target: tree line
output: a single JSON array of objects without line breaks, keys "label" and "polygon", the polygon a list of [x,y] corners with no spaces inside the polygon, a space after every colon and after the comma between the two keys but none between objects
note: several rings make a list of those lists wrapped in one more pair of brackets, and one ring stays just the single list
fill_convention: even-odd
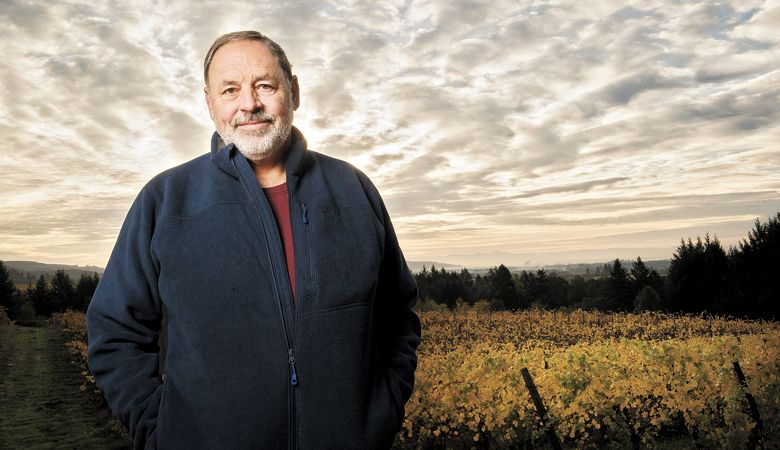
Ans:
[{"label": "tree line", "polygon": [[0,260],[0,309],[4,309],[11,320],[30,320],[38,316],[50,317],[54,312],[63,312],[67,309],[85,312],[100,279],[99,275],[95,272],[91,274],[82,273],[76,282],[62,269],[56,271],[49,281],[42,273],[35,284],[30,284],[28,288],[24,290],[17,289],[11,279],[7,266]]},{"label": "tree line", "polygon": [[[459,272],[425,267],[415,274],[422,308],[456,308],[459,303],[473,305],[479,301],[488,302],[487,307],[494,310],[513,310],[534,307],[550,309],[561,308],[579,308],[606,311],[627,311],[660,310],[693,313],[705,312],[740,317],[777,320],[780,316],[780,211],[765,223],[756,220],[754,228],[738,245],[726,251],[716,238],[682,240],[671,259],[668,275],[664,278],[638,258],[627,268],[617,258],[607,270],[594,277],[577,276],[568,278],[542,270],[513,273],[503,264],[490,269],[485,276],[473,275],[465,268]],[[46,316],[69,309],[85,311],[99,281],[98,273],[82,274],[75,284],[65,270],[57,270],[50,282],[42,275],[24,291],[17,290],[6,266],[0,260],[0,308],[4,308],[11,319]]]},{"label": "tree line", "polygon": [[429,269],[425,267],[415,275],[420,298],[453,309],[463,303],[473,305],[478,301],[489,301],[489,308],[493,310],[512,310],[536,307],[551,309],[565,307],[591,309],[606,311],[624,311],[638,309],[659,309],[663,307],[660,292],[664,291],[664,280],[655,270],[647,267],[639,257],[628,271],[618,259],[613,263],[605,276],[598,276],[587,279],[580,275],[569,278],[565,278],[554,272],[542,270],[513,273],[503,264],[490,269],[485,276],[478,275],[474,276],[466,269],[455,272],[433,266]]},{"label": "tree line", "polygon": [[663,277],[638,258],[628,267],[617,259],[599,276],[585,278],[580,275],[568,278],[542,270],[513,273],[503,264],[490,269],[485,276],[473,275],[465,268],[459,272],[425,267],[415,275],[423,309],[455,308],[460,304],[474,305],[479,300],[491,310],[513,310],[534,307],[549,309],[560,308],[579,308],[606,311],[628,311],[659,310],[692,313],[702,312],[748,318],[778,320],[780,316],[780,212],[765,223],[756,220],[754,228],[738,245],[726,251],[717,239],[710,237],[682,240],[671,260],[667,276]]}]

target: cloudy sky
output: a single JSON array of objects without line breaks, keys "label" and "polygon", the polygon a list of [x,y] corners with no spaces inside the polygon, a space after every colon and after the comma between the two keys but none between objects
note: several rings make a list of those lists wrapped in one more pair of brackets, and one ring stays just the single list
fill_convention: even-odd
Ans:
[{"label": "cloudy sky", "polygon": [[294,120],[313,148],[360,166],[374,181],[385,198],[407,259],[478,265],[606,261],[615,258],[670,258],[681,238],[712,233],[729,246],[745,236],[756,218],[764,220],[780,209],[780,0],[715,2],[657,1],[469,1],[465,0],[268,2],[174,1],[169,2],[37,1],[0,0],[0,190],[0,258],[105,266],[125,214],[137,192],[156,173],[207,152],[212,126],[202,98],[202,59],[214,38],[223,32],[256,28],[284,46],[302,87],[302,104]]}]

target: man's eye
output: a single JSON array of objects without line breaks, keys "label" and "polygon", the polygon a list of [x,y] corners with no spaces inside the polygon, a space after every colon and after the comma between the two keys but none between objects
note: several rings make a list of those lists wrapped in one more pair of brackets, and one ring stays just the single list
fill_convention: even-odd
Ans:
[{"label": "man's eye", "polygon": [[269,84],[262,83],[258,85],[258,89],[264,91],[269,91],[273,90],[273,86]]},{"label": "man's eye", "polygon": [[224,90],[223,89],[223,94],[227,95],[231,95],[236,93],[237,90],[236,89],[231,87],[232,88],[228,88]]}]

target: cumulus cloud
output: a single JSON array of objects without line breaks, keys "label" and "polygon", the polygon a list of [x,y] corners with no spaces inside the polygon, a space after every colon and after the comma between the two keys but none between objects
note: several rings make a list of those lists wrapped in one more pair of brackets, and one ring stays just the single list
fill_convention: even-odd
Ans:
[{"label": "cumulus cloud", "polygon": [[642,256],[669,257],[680,238],[711,232],[730,245],[744,235],[755,219],[779,211],[780,99],[780,3],[776,0],[717,3],[621,2],[602,1],[579,3],[450,0],[400,1],[235,2],[228,8],[219,3],[190,1],[117,3],[74,1],[59,4],[8,0],[0,11],[1,50],[7,63],[0,65],[0,166],[3,170],[0,256],[104,265],[125,213],[141,186],[158,172],[206,152],[212,127],[202,97],[202,57],[217,34],[240,29],[259,29],[284,46],[302,87],[302,103],[295,120],[313,148],[350,161],[371,175],[386,200],[408,258],[467,264],[562,262]]}]

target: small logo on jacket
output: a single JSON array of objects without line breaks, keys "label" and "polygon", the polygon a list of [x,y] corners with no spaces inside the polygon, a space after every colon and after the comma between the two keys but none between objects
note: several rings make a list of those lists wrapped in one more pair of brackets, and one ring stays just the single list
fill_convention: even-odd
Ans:
[{"label": "small logo on jacket", "polygon": [[334,208],[328,207],[324,207],[321,209],[321,213],[323,217],[328,218],[330,219],[335,218],[338,216],[338,211]]}]

